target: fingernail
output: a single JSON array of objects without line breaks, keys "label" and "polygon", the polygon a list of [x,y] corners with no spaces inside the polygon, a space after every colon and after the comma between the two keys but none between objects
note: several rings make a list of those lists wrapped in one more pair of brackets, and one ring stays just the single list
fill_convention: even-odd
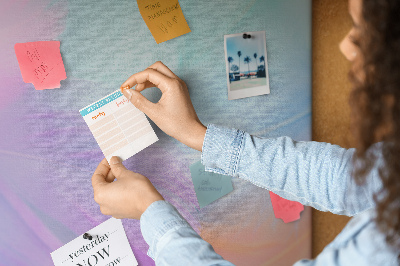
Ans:
[{"label": "fingernail", "polygon": [[123,93],[126,98],[128,98],[128,100],[130,100],[132,96],[132,92],[131,89],[127,89],[123,90]]},{"label": "fingernail", "polygon": [[117,156],[113,156],[110,160],[110,163],[113,164],[118,164],[122,162],[122,160],[118,157]]}]

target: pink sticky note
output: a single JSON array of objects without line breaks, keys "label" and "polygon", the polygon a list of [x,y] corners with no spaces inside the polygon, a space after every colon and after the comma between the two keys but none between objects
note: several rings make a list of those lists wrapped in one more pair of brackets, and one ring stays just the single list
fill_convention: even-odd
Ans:
[{"label": "pink sticky note", "polygon": [[281,219],[286,223],[287,223],[300,219],[300,213],[304,210],[304,206],[303,205],[299,203],[294,201],[290,201],[283,198],[270,191],[271,192],[269,192],[274,212],[276,218],[280,218]]},{"label": "pink sticky note", "polygon": [[36,90],[60,88],[60,81],[66,79],[66,74],[60,51],[60,41],[37,41],[39,42],[17,43],[14,47],[15,51],[20,68],[23,79],[25,83],[33,83]]}]

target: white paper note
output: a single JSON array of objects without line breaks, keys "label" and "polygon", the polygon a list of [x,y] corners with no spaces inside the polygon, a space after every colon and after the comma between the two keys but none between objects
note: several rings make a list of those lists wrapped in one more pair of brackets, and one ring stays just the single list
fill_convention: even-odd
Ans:
[{"label": "white paper note", "polygon": [[121,220],[111,218],[87,232],[89,234],[93,237],[92,240],[84,239],[82,235],[73,240],[62,247],[51,253],[52,258],[55,266],[122,266],[127,265],[132,266],[137,266],[138,264],[130,246],[123,227]]},{"label": "white paper note", "polygon": [[124,160],[132,156],[157,141],[158,139],[144,113],[138,109],[118,90],[93,103],[79,111],[84,119],[101,149],[108,162],[112,156],[117,156]]}]

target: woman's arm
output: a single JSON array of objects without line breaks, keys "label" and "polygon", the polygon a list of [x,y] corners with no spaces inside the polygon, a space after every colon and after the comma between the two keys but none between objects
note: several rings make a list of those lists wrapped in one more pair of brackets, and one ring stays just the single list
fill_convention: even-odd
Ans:
[{"label": "woman's arm", "polygon": [[[380,187],[380,180],[376,169],[372,172],[364,186],[357,186],[351,176],[351,163],[354,150],[347,150],[327,143],[307,142],[298,142],[286,137],[274,139],[264,139],[252,136],[241,131],[224,129],[213,126],[209,126],[206,134],[206,129],[199,120],[192,105],[185,83],[160,61],[143,71],[135,74],[122,84],[122,88],[132,88],[136,85],[136,89],[124,89],[123,93],[136,107],[142,111],[166,133],[192,148],[203,151],[202,162],[209,170],[245,179],[259,186],[270,190],[287,199],[297,201],[323,211],[328,211],[339,214],[353,215],[374,206],[373,195]],[[152,103],[139,93],[148,87],[158,87],[162,92],[162,96],[158,103]]]},{"label": "woman's arm", "polygon": [[112,157],[109,165],[106,159],[103,159],[95,171],[92,177],[92,183],[95,201],[99,204],[101,212],[106,215],[110,215],[119,219],[125,218],[140,219],[141,229],[144,238],[149,246],[149,256],[156,260],[156,265],[232,265],[215,252],[210,244],[203,240],[192,228],[173,206],[166,202],[160,194],[145,176],[127,170],[118,157]]},{"label": "woman's arm", "polygon": [[351,176],[354,149],[346,149],[326,143],[312,142],[297,142],[288,137],[273,138],[269,139],[256,137],[239,130],[221,128],[213,125],[209,125],[205,137],[202,150],[202,163],[206,166],[206,170],[245,179],[258,186],[269,190],[289,200],[297,201],[305,205],[311,206],[319,210],[351,216],[368,209],[374,206],[373,194],[378,191],[381,185],[377,170],[373,170],[364,186],[358,186]]},{"label": "woman's arm", "polygon": [[150,205],[140,218],[140,224],[142,233],[145,240],[149,245],[148,255],[154,259],[157,265],[234,265],[225,260],[213,250],[212,246],[201,238],[178,212],[173,206],[165,201],[157,201]]}]

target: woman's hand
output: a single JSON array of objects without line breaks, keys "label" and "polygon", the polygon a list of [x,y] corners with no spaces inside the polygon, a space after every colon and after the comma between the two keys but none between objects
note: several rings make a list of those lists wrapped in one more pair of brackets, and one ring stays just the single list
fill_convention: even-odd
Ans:
[{"label": "woman's hand", "polygon": [[[121,89],[123,93],[131,102],[137,108],[146,114],[150,119],[156,123],[159,128],[172,137],[192,148],[201,151],[206,131],[206,127],[199,120],[192,104],[190,98],[186,84],[178,77],[166,66],[162,62],[157,62],[145,70],[131,76],[122,84]],[[158,87],[162,93],[162,97],[157,103],[153,103],[146,99],[140,92],[149,87]],[[136,90],[129,89],[136,85]]]},{"label": "woman's hand", "polygon": [[[94,200],[100,205],[100,209],[103,214],[112,216],[119,219],[126,218],[140,219],[140,218],[143,213],[153,202],[164,199],[148,179],[144,176],[134,172],[127,170],[118,157],[112,157],[109,165],[106,159],[102,160],[95,171],[92,177],[92,184],[94,192]],[[115,182],[112,181],[116,178]]]}]

